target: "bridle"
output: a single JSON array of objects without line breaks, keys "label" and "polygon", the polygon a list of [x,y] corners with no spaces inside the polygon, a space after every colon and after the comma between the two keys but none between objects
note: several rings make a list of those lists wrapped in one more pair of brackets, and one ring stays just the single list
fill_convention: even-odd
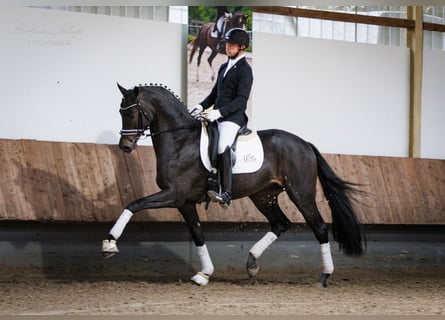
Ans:
[{"label": "bridle", "polygon": [[143,127],[143,118],[150,121],[148,115],[144,109],[143,109],[139,99],[138,97],[136,103],[130,105],[125,107],[121,107],[119,111],[124,111],[128,110],[132,108],[137,108],[139,114],[138,121],[139,124],[137,129],[120,129],[120,136],[124,137],[136,135],[139,137],[143,136],[148,137],[153,137],[165,133],[172,132],[185,129],[191,129],[197,127],[201,125],[200,123],[196,123],[186,126],[154,132],[146,133],[145,132],[150,129],[149,126]]},{"label": "bridle", "polygon": [[[143,120],[144,118],[149,121],[151,121],[150,120],[145,110],[141,106],[139,98],[137,98],[137,102],[128,106],[120,108],[120,111],[126,111],[132,108],[137,108],[139,114],[138,121],[138,128],[134,129],[121,129],[120,131],[120,135],[124,137],[127,136],[138,135],[139,137],[143,135],[144,135],[145,131],[149,129],[149,126],[143,127]],[[145,135],[148,136],[150,135]]]}]

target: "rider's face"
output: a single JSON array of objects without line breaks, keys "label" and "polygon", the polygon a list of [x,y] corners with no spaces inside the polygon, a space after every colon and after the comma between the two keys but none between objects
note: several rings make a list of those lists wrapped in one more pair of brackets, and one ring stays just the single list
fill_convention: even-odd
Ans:
[{"label": "rider's face", "polygon": [[241,50],[241,48],[239,44],[234,43],[230,43],[226,42],[226,53],[229,58],[235,58],[240,54]]}]

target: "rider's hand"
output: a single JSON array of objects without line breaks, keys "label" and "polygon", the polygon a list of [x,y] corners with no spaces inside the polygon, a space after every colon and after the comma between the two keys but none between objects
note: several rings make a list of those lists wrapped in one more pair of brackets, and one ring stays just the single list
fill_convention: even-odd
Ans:
[{"label": "rider's hand", "polygon": [[204,115],[204,116],[208,121],[213,122],[218,119],[222,117],[222,116],[219,110],[211,109],[213,110],[206,111]]},{"label": "rider's hand", "polygon": [[194,117],[198,116],[203,110],[203,108],[199,103],[198,105],[192,106],[188,106],[187,109],[190,114]]}]

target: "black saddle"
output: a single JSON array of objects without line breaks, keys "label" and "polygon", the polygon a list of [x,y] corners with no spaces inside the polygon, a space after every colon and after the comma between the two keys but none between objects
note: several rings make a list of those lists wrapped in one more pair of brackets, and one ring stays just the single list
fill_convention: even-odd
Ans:
[{"label": "black saddle", "polygon": [[[219,132],[217,127],[217,123],[212,122],[207,124],[207,131],[209,138],[209,142],[208,151],[210,162],[213,168],[217,168],[218,156],[218,146]],[[251,129],[247,128],[247,126],[242,126],[239,130],[231,149],[235,152],[236,148],[236,144],[237,140],[240,135],[248,135],[252,133]]]}]

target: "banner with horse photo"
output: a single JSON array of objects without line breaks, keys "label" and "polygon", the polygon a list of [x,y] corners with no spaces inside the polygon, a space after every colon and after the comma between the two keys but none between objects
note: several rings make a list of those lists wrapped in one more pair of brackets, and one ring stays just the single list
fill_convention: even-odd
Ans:
[{"label": "banner with horse photo", "polygon": [[[188,10],[189,14],[188,41],[187,49],[188,53],[188,94],[187,105],[192,106],[198,104],[210,93],[215,83],[220,66],[228,60],[226,53],[226,44],[225,37],[228,31],[234,28],[241,28],[247,31],[251,39],[252,31],[252,7],[240,6],[190,6]],[[252,40],[249,46],[245,51],[246,61],[252,65]],[[248,116],[251,112],[251,98],[248,101]]]}]

